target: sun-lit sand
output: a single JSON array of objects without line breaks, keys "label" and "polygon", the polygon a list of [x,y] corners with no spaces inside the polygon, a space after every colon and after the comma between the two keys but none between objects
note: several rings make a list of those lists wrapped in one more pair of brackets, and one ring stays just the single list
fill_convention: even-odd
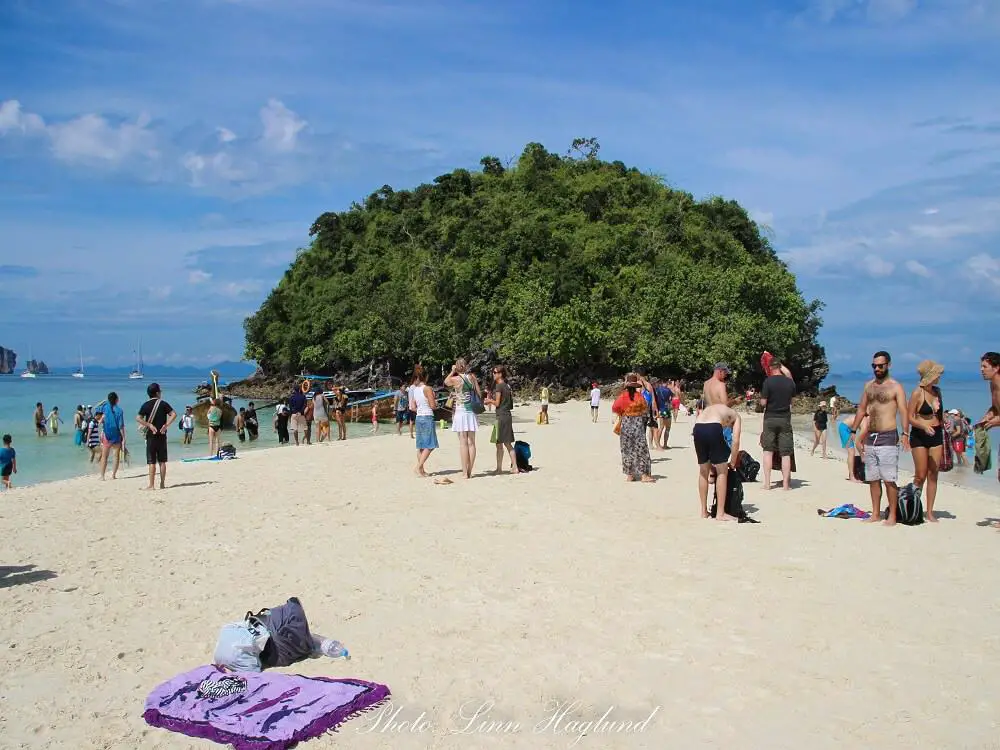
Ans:
[{"label": "sun-lit sand", "polygon": [[[412,476],[413,442],[396,435],[329,445],[263,451],[226,463],[171,464],[170,491],[144,494],[144,468],[134,466],[116,483],[83,478],[0,494],[0,686],[0,748],[208,748],[213,744],[150,727],[141,719],[144,697],[157,683],[210,660],[219,626],[294,595],[301,597],[315,631],[344,640],[354,655],[352,662],[313,660],[289,670],[386,682],[394,693],[391,708],[351,720],[339,733],[304,743],[303,748],[996,748],[1000,694],[1000,611],[993,589],[1000,565],[1000,533],[979,523],[1000,516],[997,498],[945,485],[938,500],[942,522],[908,529],[817,517],[816,510],[849,501],[867,508],[867,488],[844,481],[843,463],[798,453],[797,489],[788,493],[747,485],[745,502],[761,524],[725,524],[699,519],[689,417],[674,426],[671,451],[654,454],[655,485],[625,484],[606,403],[599,424],[591,424],[586,403],[552,405],[550,426],[534,425],[534,408],[518,408],[517,437],[530,441],[538,471],[523,477],[485,476],[495,463],[487,431],[480,432],[476,478],[459,480],[456,438],[446,431],[427,468],[455,472],[448,487]],[[754,434],[743,441],[759,459]]]}]

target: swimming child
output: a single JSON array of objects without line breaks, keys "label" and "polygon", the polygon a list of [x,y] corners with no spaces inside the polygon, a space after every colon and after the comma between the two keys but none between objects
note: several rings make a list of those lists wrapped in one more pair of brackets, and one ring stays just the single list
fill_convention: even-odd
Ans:
[{"label": "swimming child", "polygon": [[8,490],[11,489],[11,475],[17,473],[16,452],[12,446],[12,437],[9,433],[2,436],[2,448],[0,448],[0,476],[4,489]]}]

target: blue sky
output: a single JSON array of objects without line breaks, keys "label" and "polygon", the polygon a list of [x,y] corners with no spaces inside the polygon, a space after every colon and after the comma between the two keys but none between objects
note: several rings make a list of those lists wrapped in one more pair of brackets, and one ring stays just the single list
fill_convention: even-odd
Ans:
[{"label": "blue sky", "polygon": [[79,343],[90,362],[128,364],[135,336],[142,333],[147,362],[206,364],[242,354],[242,319],[256,308],[302,244],[313,219],[324,210],[341,210],[381,186],[409,187],[458,166],[476,167],[482,154],[515,157],[529,140],[562,152],[576,136],[596,136],[604,157],[637,165],[700,197],[717,194],[738,199],[766,226],[807,296],[825,300],[823,337],[834,372],[864,368],[874,349],[888,347],[902,368],[930,355],[955,369],[975,369],[980,352],[1000,347],[1000,0],[680,0],[664,3],[323,0],[8,0],[0,4],[0,286],[4,303],[0,344],[62,366],[74,361]]}]

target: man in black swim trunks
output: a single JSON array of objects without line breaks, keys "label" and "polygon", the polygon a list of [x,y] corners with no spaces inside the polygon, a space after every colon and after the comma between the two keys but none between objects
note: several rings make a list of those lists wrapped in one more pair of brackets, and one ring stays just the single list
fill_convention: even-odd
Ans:
[{"label": "man in black swim trunks", "polygon": [[[735,468],[740,450],[741,426],[741,418],[737,412],[725,404],[713,404],[703,409],[697,418],[693,430],[694,445],[699,466],[699,493],[702,518],[709,518],[708,497],[710,470],[714,467],[716,471],[716,496],[720,499],[716,517],[717,521],[739,521],[723,511],[728,485],[728,468]],[[727,444],[724,434],[725,427],[732,427],[732,448]]]},{"label": "man in black swim trunks", "polygon": [[167,437],[169,429],[175,420],[177,415],[168,402],[162,399],[160,387],[157,383],[151,383],[146,390],[149,400],[140,407],[136,420],[141,427],[145,428],[146,451],[149,479],[147,490],[155,489],[156,464],[160,465],[160,489],[165,489],[166,464],[168,459],[167,450]]}]

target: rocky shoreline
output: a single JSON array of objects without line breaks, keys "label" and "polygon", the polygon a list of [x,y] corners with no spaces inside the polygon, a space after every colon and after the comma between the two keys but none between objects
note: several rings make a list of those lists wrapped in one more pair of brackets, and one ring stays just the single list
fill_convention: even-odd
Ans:
[{"label": "rocky shoreline", "polygon": [[[275,375],[266,375],[258,373],[249,378],[231,383],[221,389],[225,394],[238,399],[261,401],[276,401],[287,396],[302,380],[301,376]],[[835,387],[820,389],[819,393],[798,395],[793,399],[792,412],[797,415],[811,414],[817,410],[820,403],[828,403],[832,395],[837,397],[841,413],[853,413],[858,405],[836,392]],[[367,367],[360,371],[332,379],[335,383],[351,388],[383,388],[387,390],[398,387],[399,380],[386,377],[371,378],[372,373]],[[549,384],[550,401],[555,404],[589,398],[590,383],[580,387],[570,387],[559,384]],[[511,380],[511,386],[518,400],[537,400],[545,383],[515,376]],[[612,383],[598,383],[604,397],[616,397],[624,386],[624,382],[620,380]],[[685,404],[692,408],[702,392],[700,388],[685,391]],[[740,401],[739,396],[734,393],[733,398]]]}]

